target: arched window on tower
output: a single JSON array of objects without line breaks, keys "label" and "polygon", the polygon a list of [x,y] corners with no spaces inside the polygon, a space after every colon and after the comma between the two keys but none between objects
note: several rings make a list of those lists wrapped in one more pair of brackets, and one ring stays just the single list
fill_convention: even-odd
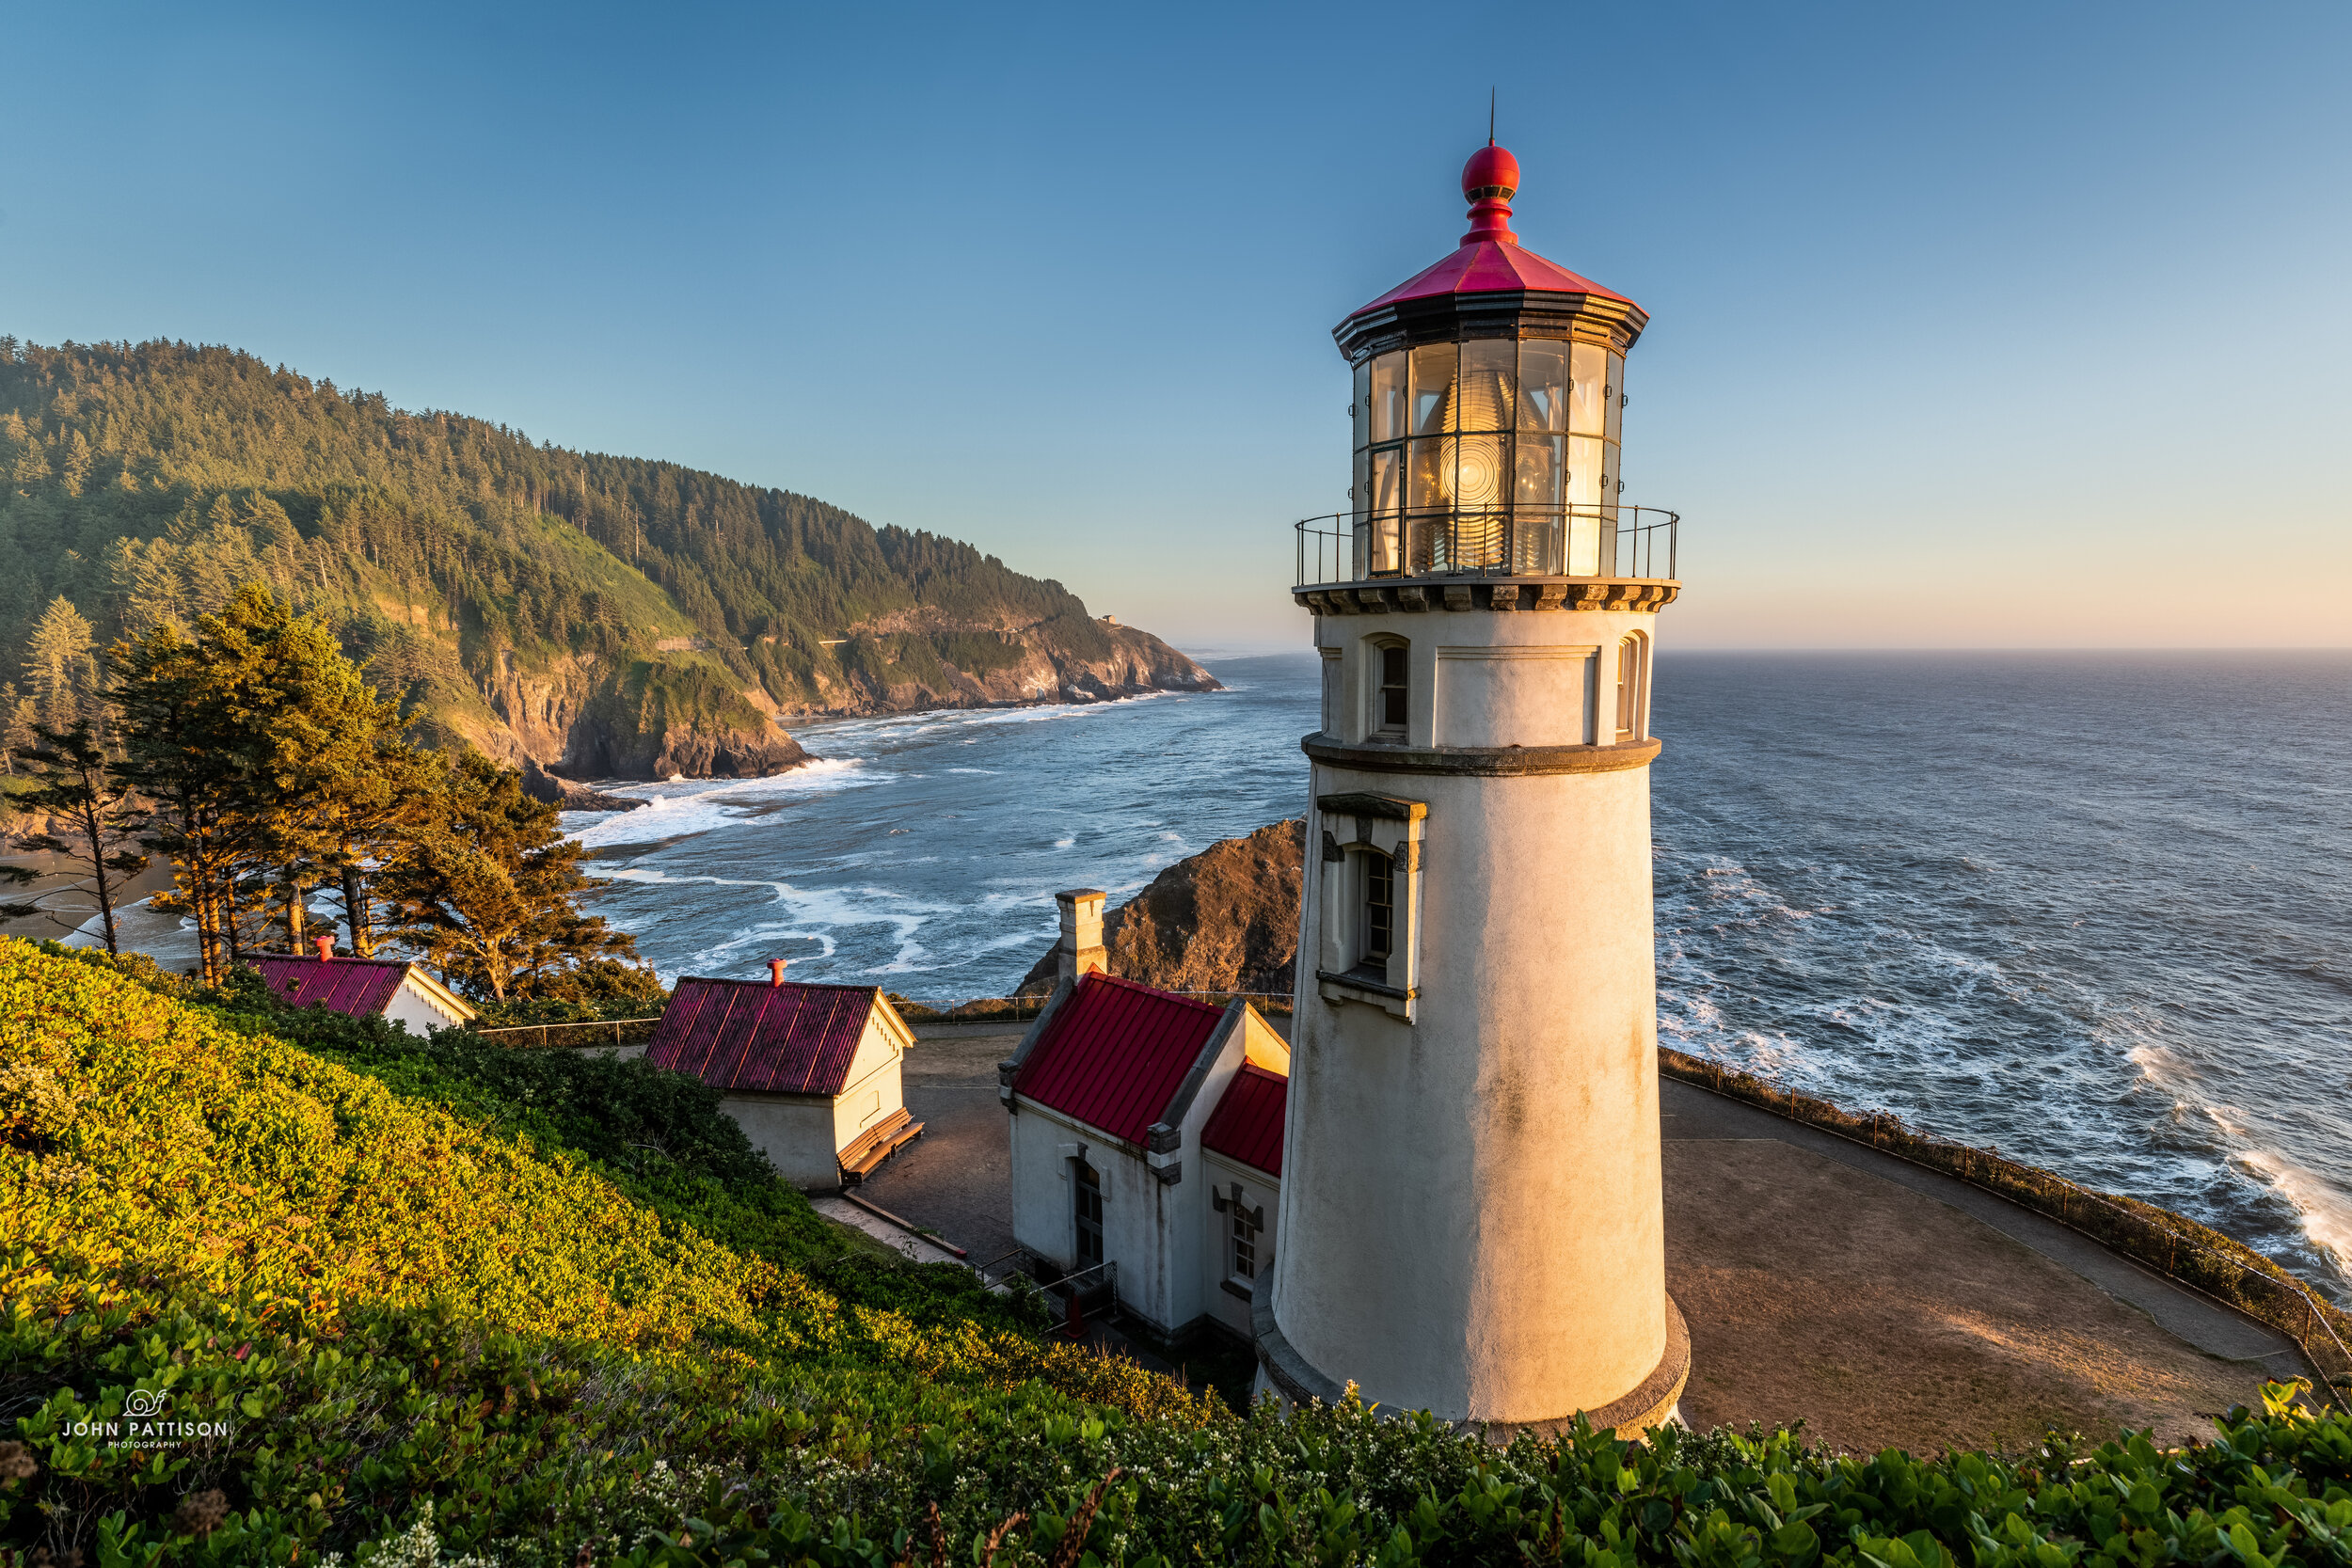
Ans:
[{"label": "arched window on tower", "polygon": [[1409,711],[1408,646],[1405,641],[1392,640],[1375,642],[1370,650],[1374,663],[1371,710],[1368,730],[1374,736],[1401,741],[1406,734]]},{"label": "arched window on tower", "polygon": [[1621,742],[1641,738],[1646,679],[1645,657],[1646,640],[1637,633],[1624,637],[1617,648],[1617,677],[1615,717],[1616,739]]}]

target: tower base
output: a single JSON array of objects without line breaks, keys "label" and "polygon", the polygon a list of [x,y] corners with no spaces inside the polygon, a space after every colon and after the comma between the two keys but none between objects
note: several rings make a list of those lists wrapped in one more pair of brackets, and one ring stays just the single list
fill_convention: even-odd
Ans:
[{"label": "tower base", "polygon": [[[1581,1413],[1596,1431],[1609,1431],[1623,1439],[1638,1438],[1671,1418],[1689,1377],[1692,1356],[1689,1331],[1677,1303],[1667,1295],[1667,1342],[1660,1362],[1635,1388],[1599,1408],[1536,1421],[1497,1422],[1464,1419],[1454,1423],[1464,1430],[1476,1429],[1491,1442],[1504,1445],[1522,1433],[1555,1437],[1569,1430]],[[1346,1397],[1346,1387],[1310,1363],[1289,1342],[1274,1321],[1269,1289],[1253,1293],[1250,1312],[1252,1338],[1263,1382],[1293,1404],[1315,1401],[1336,1405]]]}]

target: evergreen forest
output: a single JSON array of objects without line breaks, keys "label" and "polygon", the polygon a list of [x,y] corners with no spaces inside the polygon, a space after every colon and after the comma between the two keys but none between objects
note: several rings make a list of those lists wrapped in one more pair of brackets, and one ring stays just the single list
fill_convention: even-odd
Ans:
[{"label": "evergreen forest", "polygon": [[[817,499],[657,461],[569,451],[479,418],[394,409],[384,396],[306,376],[229,348],[161,341],[43,347],[0,336],[0,652],[24,673],[24,720],[63,730],[101,683],[95,650],[223,609],[243,584],[261,583],[299,612],[320,616],[430,743],[471,742],[504,759],[559,753],[566,727],[601,709],[625,737],[655,726],[770,734],[770,715],[958,705],[1052,695],[1055,683],[1206,685],[1207,676],[1156,639],[1093,620],[1078,597],[948,537],[868,523]],[[989,680],[1025,666],[1019,687]]]}]

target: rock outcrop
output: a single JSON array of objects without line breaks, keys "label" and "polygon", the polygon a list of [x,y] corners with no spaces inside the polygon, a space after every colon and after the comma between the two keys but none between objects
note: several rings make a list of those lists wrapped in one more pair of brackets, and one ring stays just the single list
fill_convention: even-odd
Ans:
[{"label": "rock outcrop", "polygon": [[[1110,973],[1168,990],[1290,993],[1293,990],[1303,878],[1304,819],[1286,819],[1240,837],[1224,840],[1163,870],[1146,888],[1104,916],[1104,940]],[[1019,995],[1049,992],[1055,981],[1056,956],[1050,947],[1021,983]]]},{"label": "rock outcrop", "polygon": [[882,615],[851,626],[843,641],[794,664],[801,689],[780,705],[783,715],[801,718],[847,717],[932,709],[1111,700],[1151,691],[1220,690],[1220,684],[1195,661],[1151,633],[1102,620],[1068,615],[1025,624],[1004,617],[982,621],[958,617],[927,606]]}]

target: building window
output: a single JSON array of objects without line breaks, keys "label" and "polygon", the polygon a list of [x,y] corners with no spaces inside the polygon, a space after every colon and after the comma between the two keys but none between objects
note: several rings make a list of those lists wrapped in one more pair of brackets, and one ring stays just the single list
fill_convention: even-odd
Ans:
[{"label": "building window", "polygon": [[1373,730],[1377,734],[1402,737],[1408,721],[1408,704],[1407,646],[1402,642],[1376,645],[1378,683],[1375,695]]},{"label": "building window", "polygon": [[1254,1282],[1258,1265],[1258,1242],[1262,1228],[1253,1220],[1263,1211],[1244,1211],[1236,1200],[1231,1210],[1231,1256],[1230,1277],[1238,1283]]},{"label": "building window", "polygon": [[1076,1267],[1081,1270],[1101,1264],[1104,1259],[1104,1202],[1099,1173],[1082,1158],[1075,1162],[1073,1187],[1073,1214],[1076,1237]]},{"label": "building window", "polygon": [[1362,962],[1366,966],[1384,970],[1394,948],[1394,867],[1391,856],[1374,849],[1361,855],[1364,889]]},{"label": "building window", "polygon": [[1616,691],[1616,739],[1622,742],[1639,738],[1645,672],[1643,667],[1644,639],[1636,633],[1624,638],[1617,648],[1618,676]]}]

